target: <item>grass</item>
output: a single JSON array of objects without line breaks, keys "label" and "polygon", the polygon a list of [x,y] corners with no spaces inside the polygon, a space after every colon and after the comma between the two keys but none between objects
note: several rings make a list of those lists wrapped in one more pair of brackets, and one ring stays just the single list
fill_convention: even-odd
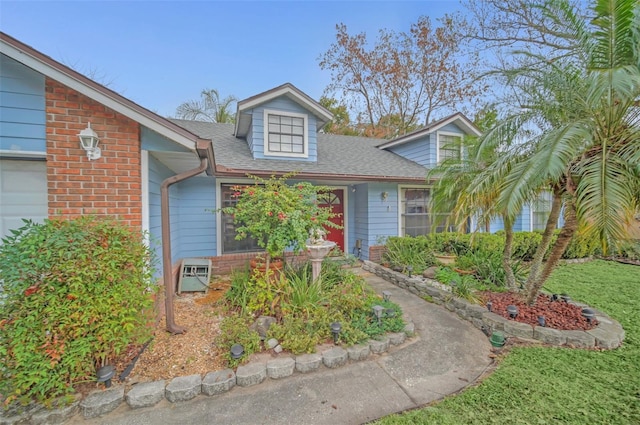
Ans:
[{"label": "grass", "polygon": [[559,266],[544,288],[555,293],[569,293],[575,300],[584,302],[606,313],[621,323],[627,333],[623,346],[615,350],[605,351],[542,347],[522,347],[513,349],[503,360],[494,373],[478,385],[429,407],[383,418],[378,424],[604,424],[640,424],[640,297],[640,267],[598,260],[586,263]]}]

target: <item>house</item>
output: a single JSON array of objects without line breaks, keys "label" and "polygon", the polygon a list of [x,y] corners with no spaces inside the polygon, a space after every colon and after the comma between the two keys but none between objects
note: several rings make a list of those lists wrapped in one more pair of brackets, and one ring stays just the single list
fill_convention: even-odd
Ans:
[{"label": "house", "polygon": [[[288,83],[238,102],[235,125],[165,119],[15,39],[0,32],[0,234],[21,225],[21,219],[66,218],[87,214],[110,215],[149,233],[149,243],[163,261],[164,273],[187,257],[212,257],[220,272],[243,263],[255,255],[256,246],[249,240],[237,241],[232,219],[215,210],[233,203],[231,185],[248,182],[247,174],[266,176],[296,171],[296,179],[333,187],[330,206],[340,217],[341,230],[330,230],[329,237],[346,253],[352,253],[364,259],[375,259],[380,241],[388,236],[430,233],[433,220],[427,209],[430,188],[426,180],[426,169],[456,153],[455,142],[466,135],[480,135],[478,129],[460,112],[393,140],[326,134],[321,129],[332,118],[331,113],[299,89]],[[96,135],[99,151],[81,147],[79,134]]]}]

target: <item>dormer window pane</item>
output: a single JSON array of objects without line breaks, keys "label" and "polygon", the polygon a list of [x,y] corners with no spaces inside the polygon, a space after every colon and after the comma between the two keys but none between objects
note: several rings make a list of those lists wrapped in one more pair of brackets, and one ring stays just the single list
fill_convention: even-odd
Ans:
[{"label": "dormer window pane", "polygon": [[268,114],[268,151],[272,153],[288,153],[305,154],[304,132],[305,118],[272,114]]},{"label": "dormer window pane", "polygon": [[442,162],[448,159],[460,159],[462,152],[462,137],[457,135],[446,134],[438,133],[437,137],[438,141],[438,163]]}]

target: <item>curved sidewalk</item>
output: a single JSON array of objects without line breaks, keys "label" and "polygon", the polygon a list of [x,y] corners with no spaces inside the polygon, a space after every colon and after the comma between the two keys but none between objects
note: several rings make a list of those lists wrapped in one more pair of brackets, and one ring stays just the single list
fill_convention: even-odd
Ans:
[{"label": "curved sidewalk", "polygon": [[379,294],[384,290],[391,292],[391,299],[402,307],[405,316],[413,321],[417,336],[399,346],[392,347],[383,355],[371,355],[369,360],[351,363],[336,369],[329,369],[322,366],[320,371],[307,374],[298,374],[279,380],[268,379],[259,385],[248,387],[235,387],[225,394],[209,397],[201,395],[189,401],[172,404],[165,400],[153,407],[132,410],[125,403],[106,416],[87,420],[76,414],[67,424],[125,424],[129,425],[156,424],[290,424],[361,424],[391,414],[419,407],[461,390],[483,374],[491,364],[491,347],[485,335],[441,306],[428,303],[413,294],[363,270],[358,271]]}]

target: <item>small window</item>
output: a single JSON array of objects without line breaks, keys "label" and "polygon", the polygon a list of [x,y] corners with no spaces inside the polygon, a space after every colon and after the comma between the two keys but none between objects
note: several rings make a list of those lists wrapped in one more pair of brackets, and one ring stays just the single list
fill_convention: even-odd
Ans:
[{"label": "small window", "polygon": [[[224,254],[246,252],[259,251],[263,250],[258,245],[256,240],[250,237],[240,240],[236,240],[236,227],[232,215],[224,213],[221,213],[221,230],[222,252]],[[232,187],[237,185],[229,185],[223,184],[221,187],[221,206],[222,208],[234,206],[237,202],[237,198],[233,196],[235,192]]]},{"label": "small window", "polygon": [[[431,233],[434,222],[443,223],[446,221],[446,214],[434,221],[434,215],[429,214],[430,190],[426,188],[407,188],[402,190],[402,194],[401,203],[402,201],[401,232],[401,236],[413,236],[426,235]],[[435,230],[436,232],[453,231],[453,229],[439,224]]]},{"label": "small window", "polygon": [[443,133],[437,133],[438,147],[438,154],[437,162],[439,163],[444,161],[448,159],[460,159],[462,152],[462,138],[460,135]]},{"label": "small window", "polygon": [[531,226],[532,230],[544,230],[551,211],[552,201],[553,197],[551,192],[541,192],[531,206],[532,224]]},{"label": "small window", "polygon": [[265,110],[265,138],[264,155],[270,156],[308,157],[307,122],[307,117],[302,114],[295,114],[291,113],[283,114]]}]

